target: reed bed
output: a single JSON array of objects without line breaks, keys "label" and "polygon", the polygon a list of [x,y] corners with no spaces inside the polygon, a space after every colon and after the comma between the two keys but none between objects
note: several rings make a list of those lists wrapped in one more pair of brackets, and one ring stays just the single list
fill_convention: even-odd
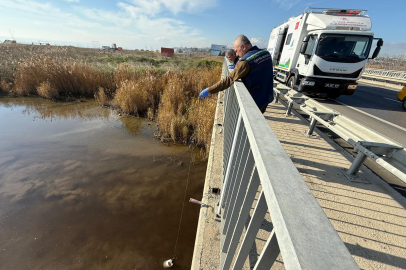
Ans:
[{"label": "reed bed", "polygon": [[51,99],[56,99],[76,97],[84,97],[93,96],[98,91],[100,87],[111,90],[115,89],[115,84],[111,69],[101,66],[97,66],[86,62],[73,59],[53,58],[49,56],[38,55],[28,60],[20,62],[14,74],[14,88],[17,95],[25,95],[36,94]]},{"label": "reed bed", "polygon": [[158,135],[162,141],[186,144],[201,147],[207,155],[210,143],[213,121],[216,105],[215,99],[208,99],[200,100],[198,96],[201,90],[213,84],[219,80],[221,72],[220,64],[212,61],[202,60],[191,62],[177,66],[176,61],[161,61],[161,67],[155,64],[145,65],[146,60],[140,65],[125,62],[116,64],[89,61],[85,58],[78,59],[67,55],[67,50],[62,50],[41,54],[34,52],[30,53],[28,57],[17,62],[13,68],[7,70],[0,68],[0,90],[19,96],[38,95],[53,100],[70,100],[76,98],[82,98],[95,97],[100,104],[113,106],[126,114],[141,116],[157,122],[159,129]]}]

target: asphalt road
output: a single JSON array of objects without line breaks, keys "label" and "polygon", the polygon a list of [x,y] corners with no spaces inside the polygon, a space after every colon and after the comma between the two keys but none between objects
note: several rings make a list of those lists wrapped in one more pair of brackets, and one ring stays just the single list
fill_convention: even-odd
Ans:
[{"label": "asphalt road", "polygon": [[360,83],[352,96],[341,96],[335,100],[329,100],[316,98],[319,102],[324,104],[350,118],[362,124],[403,145],[406,145],[406,111],[403,110],[402,105],[397,99],[397,94],[399,90],[392,89],[377,85],[368,84],[364,83]]}]

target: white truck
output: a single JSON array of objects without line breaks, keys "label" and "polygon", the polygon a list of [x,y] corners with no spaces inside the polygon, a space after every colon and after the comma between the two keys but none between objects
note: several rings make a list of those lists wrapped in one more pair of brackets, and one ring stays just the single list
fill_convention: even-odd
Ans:
[{"label": "white truck", "polygon": [[[292,18],[272,30],[268,46],[268,50],[272,55],[275,79],[301,92],[308,93],[322,93],[330,98],[336,98],[341,95],[352,95],[365,68],[375,36],[371,31],[371,19],[365,14],[366,10],[308,8],[300,15]],[[371,57],[372,59],[377,57],[384,40],[375,38],[377,40],[375,49]]]}]

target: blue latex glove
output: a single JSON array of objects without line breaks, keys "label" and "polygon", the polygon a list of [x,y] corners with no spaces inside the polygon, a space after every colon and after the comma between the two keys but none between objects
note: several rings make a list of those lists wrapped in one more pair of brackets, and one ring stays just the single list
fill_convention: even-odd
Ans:
[{"label": "blue latex glove", "polygon": [[201,92],[199,96],[200,97],[206,98],[209,94],[209,92],[207,88],[202,91]]},{"label": "blue latex glove", "polygon": [[234,69],[236,67],[233,65],[229,65],[229,67],[228,65],[229,69]]}]

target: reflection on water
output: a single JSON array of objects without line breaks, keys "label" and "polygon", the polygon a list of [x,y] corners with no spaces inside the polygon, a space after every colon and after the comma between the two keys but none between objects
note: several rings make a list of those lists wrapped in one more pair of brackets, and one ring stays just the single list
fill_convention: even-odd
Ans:
[{"label": "reflection on water", "polygon": [[[176,238],[190,159],[190,153],[186,147],[167,147],[154,140],[155,125],[134,117],[120,117],[114,111],[99,107],[92,101],[73,103],[57,103],[37,98],[0,99],[0,269],[160,269],[164,260],[171,258]],[[177,254],[176,269],[189,269],[191,261],[199,207],[192,204],[185,204],[185,208]],[[187,199],[191,197],[201,199],[206,163],[198,162],[191,167]]]}]

